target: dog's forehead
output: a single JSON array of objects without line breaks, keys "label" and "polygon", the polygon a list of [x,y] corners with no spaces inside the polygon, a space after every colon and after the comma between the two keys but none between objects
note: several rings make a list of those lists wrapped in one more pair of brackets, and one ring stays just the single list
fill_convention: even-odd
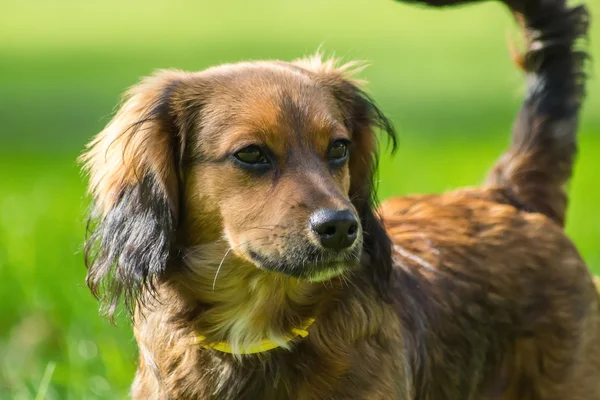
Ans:
[{"label": "dog's forehead", "polygon": [[[214,70],[209,76],[210,84],[213,88],[212,93],[213,98],[208,100],[216,106],[228,108],[245,117],[246,111],[261,107],[264,112],[260,115],[267,116],[266,113],[280,110],[298,113],[305,111],[310,111],[316,114],[325,107],[336,108],[335,100],[329,88],[319,81],[314,73],[288,63],[262,62],[264,63],[243,63],[223,66]],[[271,106],[271,111],[265,108]]]},{"label": "dog's forehead", "polygon": [[205,101],[201,119],[207,135],[214,140],[226,139],[230,142],[252,136],[261,140],[274,147],[284,147],[296,138],[319,148],[327,145],[333,132],[343,130],[343,120],[341,111],[330,88],[321,83],[312,73],[290,64],[282,63],[245,64],[226,66],[212,70],[209,76],[211,89]]}]

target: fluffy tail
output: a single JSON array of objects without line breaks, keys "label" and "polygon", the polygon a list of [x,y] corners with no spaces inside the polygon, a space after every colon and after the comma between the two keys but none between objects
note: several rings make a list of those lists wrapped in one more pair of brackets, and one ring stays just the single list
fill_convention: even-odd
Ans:
[{"label": "fluffy tail", "polygon": [[[587,58],[586,52],[580,49],[578,39],[586,37],[589,19],[588,12],[584,6],[569,8],[564,0],[503,0],[510,9],[523,29],[527,48],[517,61],[527,74],[527,95],[513,127],[512,141],[510,147],[493,168],[485,183],[489,186],[499,187],[513,202],[528,210],[542,213],[564,226],[567,201],[565,185],[571,176],[577,146],[576,137],[579,110],[584,96],[585,82],[584,64]],[[440,7],[474,2],[478,0],[407,0],[408,2],[419,3]]]}]

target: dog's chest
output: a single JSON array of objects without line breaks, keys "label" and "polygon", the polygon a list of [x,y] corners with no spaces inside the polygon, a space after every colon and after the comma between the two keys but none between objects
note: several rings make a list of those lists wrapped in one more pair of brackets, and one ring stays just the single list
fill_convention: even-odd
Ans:
[{"label": "dog's chest", "polygon": [[407,399],[407,386],[398,373],[402,368],[397,361],[402,358],[400,354],[381,354],[381,349],[374,349],[374,343],[367,341],[357,344],[352,350],[347,349],[333,348],[329,354],[315,349],[304,343],[299,344],[297,351],[276,350],[266,355],[256,356],[246,356],[240,360],[229,355],[203,351],[197,354],[198,366],[193,373],[174,367],[173,371],[178,377],[172,376],[173,389],[178,390],[179,394],[174,398],[191,399],[278,399],[312,400],[321,399]]}]

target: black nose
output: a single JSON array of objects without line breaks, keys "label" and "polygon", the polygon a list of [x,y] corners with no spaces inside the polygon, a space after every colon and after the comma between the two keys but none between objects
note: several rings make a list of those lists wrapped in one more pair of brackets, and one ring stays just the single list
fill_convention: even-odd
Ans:
[{"label": "black nose", "polygon": [[351,246],[355,241],[357,237],[358,225],[358,221],[352,212],[348,210],[337,210],[321,209],[312,214],[310,218],[310,227],[317,235],[323,247],[335,250],[342,250]]}]

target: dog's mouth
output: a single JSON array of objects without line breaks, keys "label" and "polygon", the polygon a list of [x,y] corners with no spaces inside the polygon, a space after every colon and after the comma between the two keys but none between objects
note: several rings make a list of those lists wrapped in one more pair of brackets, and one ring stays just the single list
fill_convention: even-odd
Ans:
[{"label": "dog's mouth", "polygon": [[346,252],[329,254],[325,252],[314,249],[297,253],[291,252],[282,257],[274,257],[266,256],[256,249],[247,249],[247,253],[249,257],[256,266],[261,269],[282,273],[289,276],[313,282],[321,282],[326,281],[341,275],[355,268],[359,265],[360,255],[360,247],[356,246],[353,250]]}]

